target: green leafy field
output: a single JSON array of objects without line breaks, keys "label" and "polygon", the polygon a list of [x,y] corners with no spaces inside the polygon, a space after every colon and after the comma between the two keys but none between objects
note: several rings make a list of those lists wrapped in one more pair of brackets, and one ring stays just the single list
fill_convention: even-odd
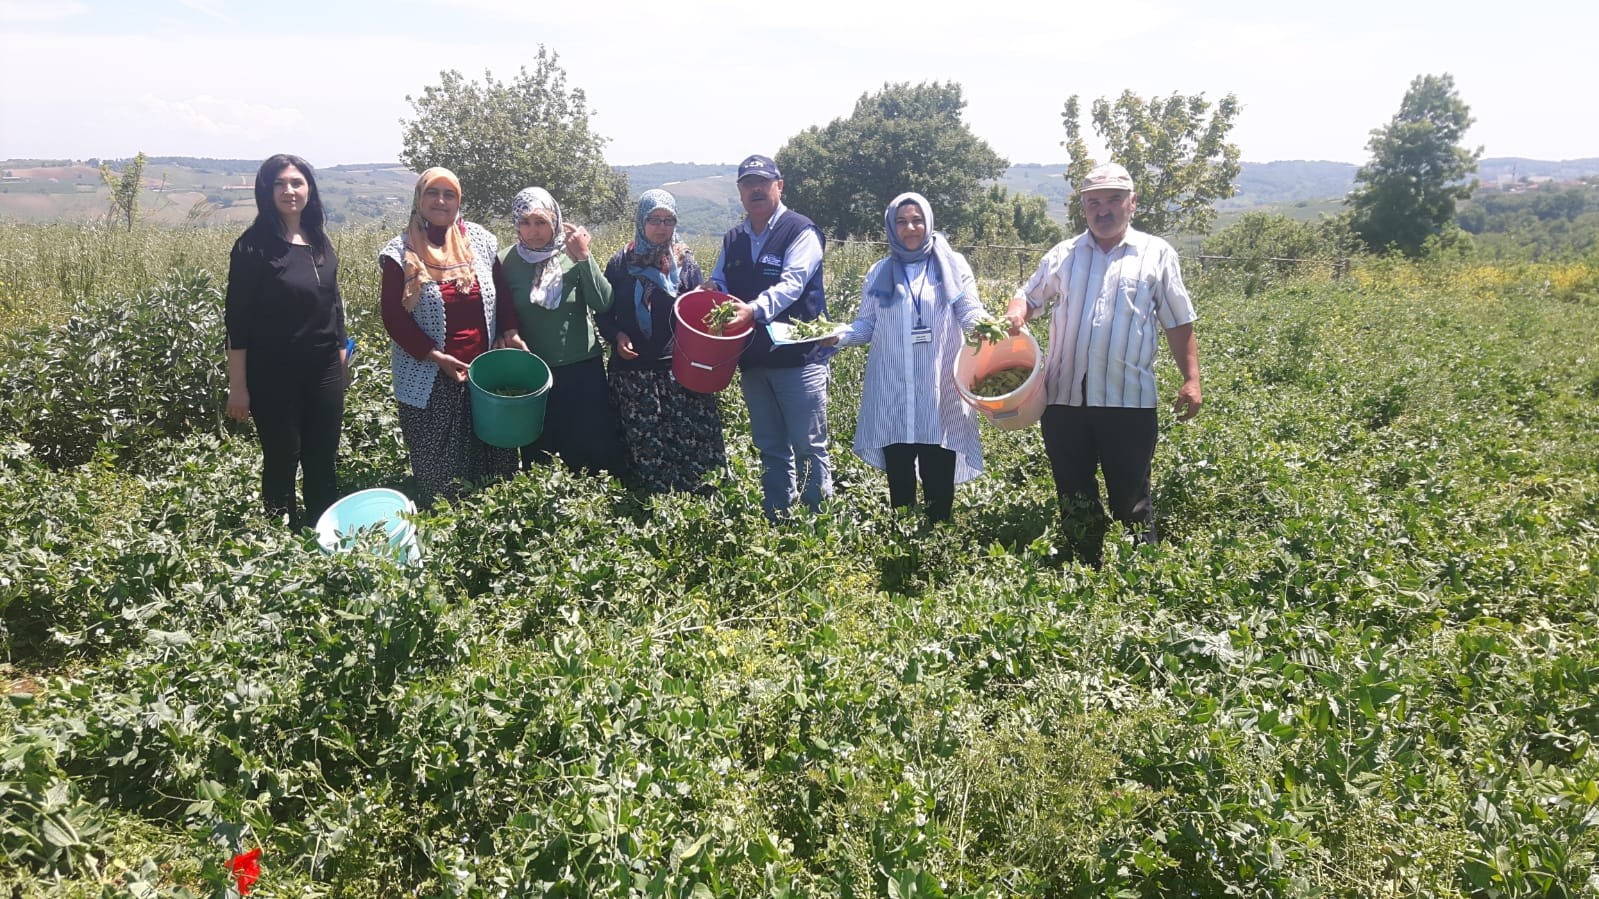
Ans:
[{"label": "green leafy field", "polygon": [[[1196,283],[1207,406],[1195,422],[1164,426],[1155,475],[1167,544],[1111,543],[1100,571],[1059,560],[1051,487],[1037,432],[984,431],[987,475],[959,489],[952,527],[889,512],[883,478],[849,454],[864,354],[848,350],[836,360],[831,413],[840,499],[820,517],[774,529],[760,515],[756,458],[736,391],[724,397],[732,471],[711,496],[640,500],[611,483],[540,470],[419,516],[426,564],[407,570],[366,555],[328,556],[258,513],[256,441],[222,423],[220,289],[227,244],[199,232],[138,234],[143,250],[72,263],[60,232],[19,234],[39,255],[0,261],[0,397],[0,621],[8,702],[0,712],[0,893],[16,896],[224,896],[233,853],[264,847],[258,896],[1599,896],[1599,386],[1599,302],[1593,269],[1367,266],[1342,280],[1289,283],[1246,298],[1225,280]],[[341,466],[346,489],[407,483],[375,301],[375,234],[340,234],[347,297],[362,345]],[[849,247],[828,256],[835,319],[849,318],[868,258]],[[79,273],[95,289],[59,291],[72,310],[21,284]],[[975,262],[997,310],[1016,262]]]}]

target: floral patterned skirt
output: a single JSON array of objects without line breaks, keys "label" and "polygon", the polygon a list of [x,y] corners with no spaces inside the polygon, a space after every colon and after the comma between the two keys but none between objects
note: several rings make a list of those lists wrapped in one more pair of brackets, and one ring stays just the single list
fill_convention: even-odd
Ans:
[{"label": "floral patterned skirt", "polygon": [[429,505],[436,495],[454,500],[462,493],[463,483],[474,483],[489,478],[505,478],[515,474],[518,467],[518,452],[514,449],[503,449],[486,445],[475,434],[472,422],[470,388],[466,383],[454,381],[441,370],[436,376],[425,409],[398,402],[400,425],[410,454],[419,507]]},{"label": "floral patterned skirt", "polygon": [[609,377],[610,388],[625,439],[626,482],[650,492],[695,491],[702,486],[708,473],[726,468],[726,457],[722,426],[716,395],[687,391],[672,378],[670,370],[613,370]]}]

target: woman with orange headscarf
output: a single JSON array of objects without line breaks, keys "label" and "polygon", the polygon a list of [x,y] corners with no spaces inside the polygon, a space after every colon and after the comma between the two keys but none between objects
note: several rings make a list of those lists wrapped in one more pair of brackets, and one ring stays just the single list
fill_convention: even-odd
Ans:
[{"label": "woman with orange headscarf", "polygon": [[518,466],[518,450],[492,447],[479,440],[473,430],[467,372],[472,359],[493,347],[527,348],[519,335],[518,317],[499,262],[495,237],[483,227],[466,221],[460,216],[461,190],[458,178],[446,168],[434,167],[423,172],[417,181],[408,227],[380,250],[382,320],[393,342],[391,364],[401,427],[409,452],[420,503],[428,504],[437,496],[452,498],[460,494],[461,483],[514,474]]}]

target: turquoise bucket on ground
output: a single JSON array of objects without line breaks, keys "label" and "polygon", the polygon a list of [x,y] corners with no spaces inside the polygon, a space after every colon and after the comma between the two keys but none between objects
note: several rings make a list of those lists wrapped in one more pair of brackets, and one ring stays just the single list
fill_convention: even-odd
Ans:
[{"label": "turquoise bucket on ground", "polygon": [[415,504],[401,492],[386,488],[374,488],[356,492],[341,499],[328,508],[319,518],[315,528],[320,546],[328,553],[346,552],[359,545],[358,534],[364,530],[378,527],[387,533],[387,549],[397,561],[407,564],[420,562],[421,554],[414,523],[401,516],[416,513]]},{"label": "turquoise bucket on ground", "polygon": [[[553,373],[544,361],[531,352],[507,348],[490,351],[477,356],[469,367],[468,379],[470,386],[473,428],[479,439],[490,445],[502,448],[518,448],[535,442],[541,434],[549,391],[553,385]],[[518,395],[506,396],[496,391],[519,391]]]}]

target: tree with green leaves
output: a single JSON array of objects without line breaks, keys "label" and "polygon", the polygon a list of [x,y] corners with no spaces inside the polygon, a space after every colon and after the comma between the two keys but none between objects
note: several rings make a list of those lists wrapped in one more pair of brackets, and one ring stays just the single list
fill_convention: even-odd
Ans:
[{"label": "tree with green leaves", "polygon": [[973,133],[961,118],[965,104],[959,84],[922,83],[914,86],[907,83],[886,84],[881,92],[861,95],[850,117],[836,119],[824,127],[813,126],[790,139],[774,157],[785,178],[784,201],[835,235],[881,235],[887,202],[903,191],[919,192],[932,204],[939,229],[951,233],[967,227],[987,181],[1000,177],[1009,163]]},{"label": "tree with green leaves", "polygon": [[607,140],[591,131],[584,91],[569,87],[557,55],[540,45],[531,73],[525,66],[511,82],[500,82],[487,72],[482,83],[465,80],[458,71],[442,71],[440,83],[426,87],[419,97],[405,97],[415,110],[415,118],[403,121],[401,162],[417,172],[436,165],[451,169],[461,179],[463,214],[489,221],[508,214],[512,198],[523,188],[535,185],[547,188],[569,217],[608,220],[626,217],[630,210],[626,175],[607,166],[602,151]]},{"label": "tree with green leaves", "polygon": [[1379,251],[1392,247],[1411,257],[1422,255],[1426,245],[1452,242],[1456,201],[1471,196],[1480,149],[1468,150],[1460,144],[1473,119],[1450,74],[1417,76],[1411,83],[1396,114],[1387,125],[1372,131],[1367,147],[1373,156],[1356,174],[1356,187],[1346,202],[1353,213],[1353,228],[1369,249]]},{"label": "tree with green leaves", "polygon": [[109,164],[102,163],[99,170],[102,179],[110,191],[110,196],[107,221],[111,223],[125,224],[126,230],[131,231],[137,221],[140,193],[143,186],[143,174],[147,159],[145,154],[140,150],[133,159],[124,165],[120,173],[114,172]]},{"label": "tree with green leaves", "polygon": [[1340,265],[1359,250],[1359,242],[1350,229],[1347,215],[1325,216],[1314,222],[1298,221],[1279,213],[1256,211],[1246,213],[1235,223],[1206,238],[1202,244],[1203,254],[1226,257],[1226,271],[1239,277],[1246,296],[1302,273],[1336,271]]},{"label": "tree with green leaves", "polygon": [[958,242],[1011,246],[1049,246],[1059,242],[1064,236],[1059,225],[1048,217],[1048,201],[1041,196],[1010,193],[1004,186],[995,184],[983,191],[969,209],[965,226],[953,235]]},{"label": "tree with green leaves", "polygon": [[[1135,224],[1140,230],[1154,234],[1205,233],[1215,218],[1214,201],[1232,196],[1239,171],[1240,148],[1226,140],[1241,106],[1231,93],[1213,106],[1202,94],[1144,99],[1128,89],[1113,103],[1101,97],[1093,102],[1091,113],[1093,128],[1109,150],[1109,161],[1126,167],[1136,188],[1138,210]],[[1067,100],[1062,116],[1069,159],[1067,180],[1075,186],[1099,163],[1089,156],[1081,129],[1079,99],[1074,95]],[[1068,202],[1071,229],[1083,231],[1088,225],[1078,204]]]}]

